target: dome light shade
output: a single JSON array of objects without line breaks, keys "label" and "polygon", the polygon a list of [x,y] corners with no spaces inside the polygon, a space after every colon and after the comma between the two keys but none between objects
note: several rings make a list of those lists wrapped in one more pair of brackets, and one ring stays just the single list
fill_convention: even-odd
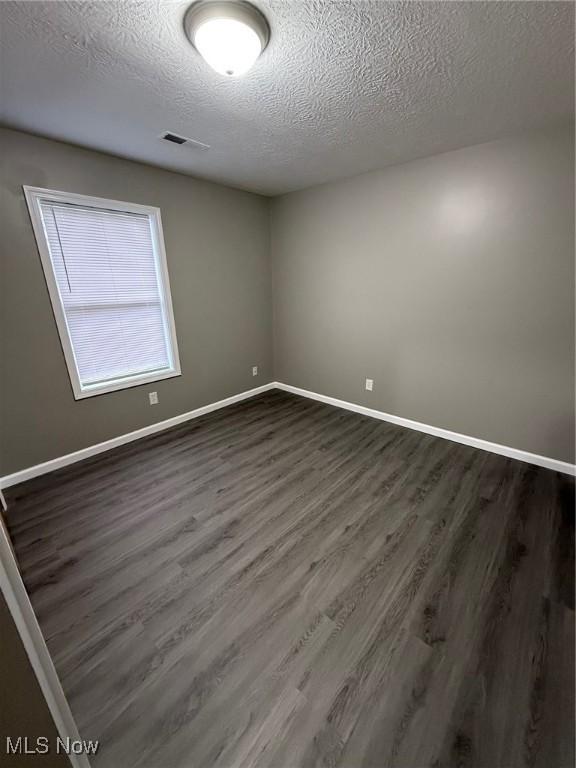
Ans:
[{"label": "dome light shade", "polygon": [[261,42],[257,34],[247,25],[234,19],[215,18],[207,21],[200,25],[194,36],[194,43],[196,48],[211,67],[218,73],[228,76],[240,76],[250,69],[260,54],[262,49]]},{"label": "dome light shade", "polygon": [[250,69],[267,44],[269,37],[269,28],[265,18],[254,6],[241,0],[200,0],[189,8],[184,21],[185,30],[191,42],[209,65],[219,74],[229,77],[240,76]]}]

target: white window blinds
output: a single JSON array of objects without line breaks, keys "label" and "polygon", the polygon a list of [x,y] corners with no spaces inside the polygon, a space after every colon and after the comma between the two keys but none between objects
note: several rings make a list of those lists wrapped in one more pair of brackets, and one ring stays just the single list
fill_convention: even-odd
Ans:
[{"label": "white window blinds", "polygon": [[39,196],[36,202],[41,219],[54,280],[77,379],[75,388],[84,396],[175,375],[177,370],[170,301],[167,291],[167,273],[157,251],[160,234],[154,214],[137,211],[114,209]]}]

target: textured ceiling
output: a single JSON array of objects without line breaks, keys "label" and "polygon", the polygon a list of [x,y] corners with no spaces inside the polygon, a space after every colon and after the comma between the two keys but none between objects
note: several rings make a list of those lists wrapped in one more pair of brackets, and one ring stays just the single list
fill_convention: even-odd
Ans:
[{"label": "textured ceiling", "polygon": [[[2,85],[0,119],[7,125],[267,194],[275,194],[487,140],[572,115],[574,92],[574,4],[549,2],[405,2],[256,0],[271,24],[272,41],[253,69],[241,79],[225,79],[212,72],[189,44],[181,24],[188,3],[164,1],[0,2]],[[167,129],[212,145],[208,152],[164,143],[156,138]]]}]

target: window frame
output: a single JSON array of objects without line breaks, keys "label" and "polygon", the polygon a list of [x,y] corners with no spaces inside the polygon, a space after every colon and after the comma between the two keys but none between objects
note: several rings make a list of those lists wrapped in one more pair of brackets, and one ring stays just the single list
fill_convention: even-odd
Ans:
[{"label": "window frame", "polygon": [[[121,390],[180,376],[181,370],[164,241],[160,208],[80,194],[23,185],[23,189],[58,331],[59,336],[75,400]],[[85,384],[81,382],[63,303],[54,270],[40,205],[41,200],[95,208],[105,210],[146,215],[149,221],[154,255],[159,281],[158,287],[164,309],[167,335],[171,344],[170,368],[161,372],[155,371],[141,373],[93,384]]]}]

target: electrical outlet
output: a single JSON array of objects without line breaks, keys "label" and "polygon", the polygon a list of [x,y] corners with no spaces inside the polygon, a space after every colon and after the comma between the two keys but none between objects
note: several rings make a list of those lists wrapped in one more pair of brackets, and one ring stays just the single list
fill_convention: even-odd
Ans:
[{"label": "electrical outlet", "polygon": [[149,404],[152,405],[158,404],[159,400],[158,399],[158,395],[156,391],[152,392],[149,392]]},{"label": "electrical outlet", "polygon": [[258,375],[258,366],[253,366],[252,369],[252,376],[254,377]]},{"label": "electrical outlet", "polygon": [[365,382],[365,389],[368,391],[373,391],[373,386],[374,382],[373,379],[371,379],[367,378]]}]

